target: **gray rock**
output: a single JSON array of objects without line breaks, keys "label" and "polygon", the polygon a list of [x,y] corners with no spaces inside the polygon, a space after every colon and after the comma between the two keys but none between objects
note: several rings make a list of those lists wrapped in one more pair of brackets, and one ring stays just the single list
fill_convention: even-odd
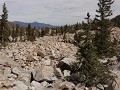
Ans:
[{"label": "gray rock", "polygon": [[21,74],[21,70],[18,68],[16,67],[12,69],[12,73],[14,73],[16,75],[20,75]]},{"label": "gray rock", "polygon": [[78,84],[77,85],[75,88],[77,90],[85,90],[86,87],[84,85]]},{"label": "gray rock", "polygon": [[30,54],[28,55],[27,56],[27,61],[30,62],[34,61],[34,59],[32,55]]},{"label": "gray rock", "polygon": [[3,81],[7,79],[7,77],[5,75],[1,74],[0,75],[0,81]]},{"label": "gray rock", "polygon": [[18,67],[19,65],[14,61],[10,58],[6,56],[0,55],[0,65],[3,65],[7,67]]},{"label": "gray rock", "polygon": [[43,90],[44,88],[39,82],[33,81],[31,83],[32,89],[34,87],[35,90]]},{"label": "gray rock", "polygon": [[25,71],[23,72],[22,72],[20,76],[20,80],[22,81],[27,85],[31,84],[30,83],[31,77],[31,72],[27,72]]},{"label": "gray rock", "polygon": [[105,90],[103,89],[98,89],[95,87],[91,87],[91,90]]},{"label": "gray rock", "polygon": [[62,71],[67,70],[71,70],[71,65],[76,62],[76,57],[73,57],[69,58],[64,58],[59,62],[57,66],[60,67],[60,68]]},{"label": "gray rock", "polygon": [[2,88],[6,88],[7,89],[12,87],[16,84],[12,83],[14,82],[10,80],[5,79],[7,80],[1,81],[0,82],[0,87]]},{"label": "gray rock", "polygon": [[52,81],[57,80],[57,79],[54,72],[54,68],[50,66],[46,66],[42,69],[43,75],[45,80]]},{"label": "gray rock", "polygon": [[39,56],[43,58],[45,57],[44,52],[43,54],[40,50],[38,51],[37,52],[37,56]]},{"label": "gray rock", "polygon": [[33,69],[32,73],[34,80],[39,81],[43,81],[44,78],[43,77],[42,68],[38,68],[34,70]]},{"label": "gray rock", "polygon": [[40,84],[44,87],[50,86],[49,85],[49,83],[45,81],[44,81]]},{"label": "gray rock", "polygon": [[14,81],[13,83],[16,85],[12,88],[10,89],[13,90],[28,90],[28,86],[26,85],[21,81]]},{"label": "gray rock", "polygon": [[49,59],[45,60],[44,62],[46,66],[50,66],[51,64],[51,60]]},{"label": "gray rock", "polygon": [[104,90],[104,89],[103,85],[99,84],[97,86],[98,89],[103,90]]},{"label": "gray rock", "polygon": [[60,69],[61,68],[55,68],[55,75],[59,78],[60,76],[63,81],[64,77],[64,76]]},{"label": "gray rock", "polygon": [[64,70],[64,77],[69,76],[70,76],[70,71],[68,70]]},{"label": "gray rock", "polygon": [[11,74],[11,68],[9,67],[5,67],[4,74],[6,76],[10,74]]},{"label": "gray rock", "polygon": [[39,68],[35,70],[31,73],[33,73],[33,78],[37,81],[44,81],[44,80],[48,81],[52,81],[57,80],[57,79],[55,75],[53,67],[49,66],[46,66]]},{"label": "gray rock", "polygon": [[73,90],[75,87],[75,86],[72,82],[68,82],[67,81],[60,83],[60,89],[62,89],[62,90],[66,88],[69,90]]},{"label": "gray rock", "polygon": [[17,75],[19,80],[24,81],[25,84],[28,85],[30,84],[31,76],[31,72],[26,71],[21,68],[18,68],[16,67],[12,69],[12,73],[16,75]]}]

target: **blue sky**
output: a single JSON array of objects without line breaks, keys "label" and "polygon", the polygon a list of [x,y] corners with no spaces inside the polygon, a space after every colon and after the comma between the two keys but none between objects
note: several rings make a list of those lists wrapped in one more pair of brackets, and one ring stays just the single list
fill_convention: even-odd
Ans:
[{"label": "blue sky", "polygon": [[[97,7],[98,0],[0,0],[0,14],[2,14],[2,7],[3,3],[6,3],[9,13],[9,21],[15,21],[32,22],[37,21],[37,22],[50,24],[55,25],[73,24],[77,22],[80,22],[84,20],[84,16],[85,17],[87,12],[91,12],[90,13],[93,18],[95,14],[95,10],[99,7]],[[114,5],[113,3],[112,8],[114,16],[111,17],[113,17],[120,14],[120,0],[115,0]]]}]

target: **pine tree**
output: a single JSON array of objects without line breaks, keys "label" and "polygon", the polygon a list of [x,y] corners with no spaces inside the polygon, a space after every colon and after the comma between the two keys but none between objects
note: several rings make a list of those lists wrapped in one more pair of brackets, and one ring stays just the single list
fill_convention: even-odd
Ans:
[{"label": "pine tree", "polygon": [[30,41],[31,37],[31,33],[32,29],[31,24],[29,23],[27,28],[26,31],[27,40]]},{"label": "pine tree", "polygon": [[96,33],[94,41],[95,45],[97,48],[98,54],[101,56],[109,56],[113,54],[114,52],[112,51],[114,51],[112,47],[112,44],[110,40],[110,26],[109,21],[107,17],[111,16],[112,15],[111,4],[113,4],[114,1],[112,0],[99,0],[99,1],[98,5],[99,9],[95,11],[99,14],[96,15],[97,19],[99,26],[98,24],[99,28],[99,29]]},{"label": "pine tree", "polygon": [[8,12],[5,2],[3,5],[3,14],[1,16],[1,24],[0,37],[0,41],[1,43],[6,42],[8,42],[8,39],[10,32],[8,28],[8,19],[7,21],[8,17]]},{"label": "pine tree", "polygon": [[20,35],[19,26],[17,23],[15,31],[15,43]]},{"label": "pine tree", "polygon": [[74,28],[76,31],[79,30],[79,25],[77,21],[77,24],[74,25]]},{"label": "pine tree", "polygon": [[35,28],[32,28],[31,24],[29,23],[27,28],[26,31],[27,40],[30,41],[35,41]]},{"label": "pine tree", "polygon": [[90,15],[91,14],[87,13],[87,17],[85,18],[87,21],[87,25],[85,30],[86,40],[85,38],[85,43],[89,42],[90,38],[90,32],[89,32],[91,28],[90,26],[91,24],[90,25],[91,18],[90,20]]},{"label": "pine tree", "polygon": [[[83,42],[89,42],[87,41],[91,40],[91,36],[90,32],[91,28],[91,22],[90,15],[91,14],[87,13],[87,17],[85,18],[87,21],[86,25],[84,29],[84,32],[80,32],[80,31],[75,33],[74,38],[76,42],[77,45],[80,45],[82,41]],[[84,36],[83,35],[87,37],[85,38],[81,37]]]},{"label": "pine tree", "polygon": [[25,37],[25,32],[24,28],[21,27],[20,30],[20,40],[21,42],[24,41],[23,37]]},{"label": "pine tree", "polygon": [[67,35],[66,35],[68,31],[68,25],[65,25],[64,28],[63,38],[64,42],[67,42]]},{"label": "pine tree", "polygon": [[90,33],[90,24],[89,19],[90,21],[90,16],[88,12],[87,15],[87,19],[86,17],[88,26],[87,29],[89,30],[86,30],[87,35],[84,43],[81,43],[83,44],[79,46],[78,55],[77,53],[78,58],[78,62],[82,64],[76,64],[75,62],[75,65],[72,65],[79,68],[79,69],[75,71],[78,72],[79,78],[80,76],[80,81],[82,81],[85,85],[85,86],[89,87],[93,86],[97,86],[98,84],[102,84],[102,85],[106,84],[110,84],[114,79],[113,77],[106,66],[101,63],[100,62],[98,59],[96,52],[96,48],[93,43],[89,38],[92,37],[87,33]]},{"label": "pine tree", "polygon": [[36,34],[35,36],[35,34],[36,28],[34,28],[36,27],[32,28],[31,34],[31,38],[30,41],[35,41]]},{"label": "pine tree", "polygon": [[15,42],[15,27],[12,27],[12,34],[11,35],[13,39],[13,42]]},{"label": "pine tree", "polygon": [[119,27],[120,29],[120,15],[117,15],[117,16],[111,19],[111,20],[113,23],[115,27]]}]

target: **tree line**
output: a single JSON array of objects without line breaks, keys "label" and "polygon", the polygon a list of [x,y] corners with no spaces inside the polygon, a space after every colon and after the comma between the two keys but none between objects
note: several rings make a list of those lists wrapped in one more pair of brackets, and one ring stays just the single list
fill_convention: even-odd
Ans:
[{"label": "tree line", "polygon": [[43,37],[43,36],[48,34],[49,32],[49,28],[46,27],[38,29],[39,28],[33,27],[32,27],[30,23],[29,23],[27,27],[21,27],[20,25],[16,24],[14,24],[8,21],[8,12],[5,2],[2,7],[2,13],[0,21],[0,43],[3,44],[10,42],[14,42],[19,41],[23,42],[26,41],[34,41],[37,39],[35,38]]},{"label": "tree line", "polygon": [[[114,83],[114,77],[111,73],[108,68],[109,66],[108,64],[104,64],[99,61],[99,58],[103,59],[104,58],[108,57],[112,57],[115,55],[116,55],[115,47],[114,43],[110,40],[110,36],[111,28],[113,24],[111,24],[111,20],[109,18],[112,14],[111,5],[115,2],[112,0],[99,0],[98,4],[98,8],[96,11],[97,15],[96,13],[94,20],[91,19],[89,13],[87,13],[87,17],[85,18],[87,22],[84,29],[84,35],[85,33],[84,41],[82,38],[82,40],[80,39],[81,33],[75,34],[75,36],[74,36],[77,43],[75,43],[79,48],[77,54],[77,58],[78,62],[73,64],[72,67],[72,68],[74,72],[73,74],[75,73],[79,76],[81,83],[82,83],[86,86],[89,87],[93,86],[97,87],[98,84],[105,85],[110,85],[113,81]],[[91,35],[91,31],[93,31],[95,32],[94,36]],[[93,27],[94,26],[96,27]]]}]

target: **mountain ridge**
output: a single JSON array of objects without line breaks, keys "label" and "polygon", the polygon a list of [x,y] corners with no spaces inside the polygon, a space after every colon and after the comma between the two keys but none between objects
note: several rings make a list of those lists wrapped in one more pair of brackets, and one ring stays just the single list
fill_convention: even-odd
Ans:
[{"label": "mountain ridge", "polygon": [[[41,28],[47,27],[50,28],[57,27],[55,26],[50,24],[40,23],[35,21],[35,22],[30,23],[32,27]],[[27,22],[18,21],[14,21],[11,23],[18,24],[23,27],[27,27],[29,23]]]}]

